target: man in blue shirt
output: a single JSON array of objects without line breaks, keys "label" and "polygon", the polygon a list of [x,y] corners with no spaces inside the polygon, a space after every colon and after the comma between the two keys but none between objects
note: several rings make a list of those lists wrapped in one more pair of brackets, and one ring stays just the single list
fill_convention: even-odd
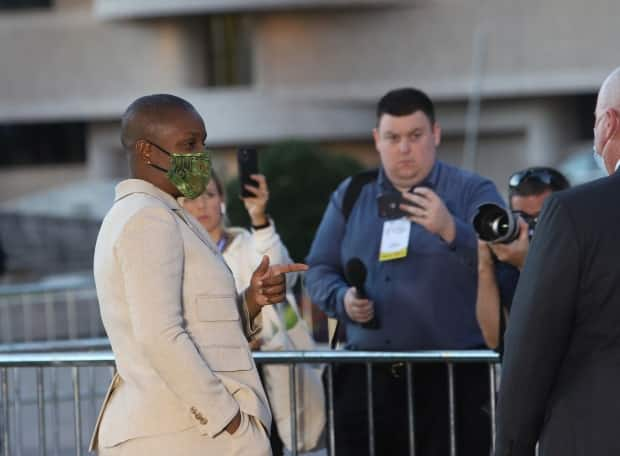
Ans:
[{"label": "man in blue shirt", "polygon": [[[481,205],[487,203],[504,204],[492,181],[436,160],[436,150],[441,138],[441,128],[435,118],[433,103],[423,92],[412,88],[392,90],[380,100],[377,110],[377,125],[373,132],[375,143],[382,164],[375,179],[360,187],[352,207],[343,214],[343,204],[352,178],[345,180],[332,195],[308,257],[307,286],[312,299],[331,317],[338,319],[346,331],[345,348],[351,350],[424,350],[481,348],[485,345],[475,315],[477,279],[477,237],[471,223]],[[414,368],[416,455],[449,455],[448,383],[445,365],[421,365]],[[373,368],[374,408],[376,455],[408,454],[406,377],[402,365],[378,365]],[[456,428],[458,454],[486,455],[490,447],[490,420],[481,407],[489,398],[488,369],[480,365],[455,366]],[[368,454],[365,369],[361,365],[340,365],[335,374],[335,405],[336,447],[338,456]],[[367,270],[365,289],[369,299],[359,299],[356,289],[345,281],[344,271],[346,263],[353,257],[361,259]],[[393,220],[380,217],[376,199],[381,193],[402,195],[401,218]]]}]

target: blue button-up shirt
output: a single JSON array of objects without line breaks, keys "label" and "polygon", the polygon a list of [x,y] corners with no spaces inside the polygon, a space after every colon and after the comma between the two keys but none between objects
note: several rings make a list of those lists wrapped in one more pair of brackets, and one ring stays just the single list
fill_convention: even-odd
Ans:
[{"label": "blue button-up shirt", "polygon": [[[495,186],[490,180],[439,161],[437,161],[428,176],[420,185],[432,188],[441,198],[455,220],[456,236],[452,243],[448,243],[419,225],[412,223],[406,258],[382,262],[378,260],[384,220],[378,216],[377,197],[381,193],[397,191],[381,168],[377,180],[363,186],[347,222],[342,213],[342,201],[350,179],[345,180],[332,195],[307,259],[310,268],[306,275],[307,288],[314,303],[318,304],[329,316],[339,319],[346,326],[347,348],[361,350],[467,349],[481,347],[484,343],[475,315],[477,284],[477,237],[471,223],[481,205],[487,203],[504,204]],[[376,329],[366,329],[349,318],[344,309],[344,295],[349,287],[344,278],[344,266],[351,257],[359,257],[367,267],[366,292],[374,304],[380,327]]]}]

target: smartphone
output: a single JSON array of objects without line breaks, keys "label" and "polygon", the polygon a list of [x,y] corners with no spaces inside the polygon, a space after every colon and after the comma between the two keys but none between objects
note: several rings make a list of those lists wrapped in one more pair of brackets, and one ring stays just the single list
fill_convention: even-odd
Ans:
[{"label": "smartphone", "polygon": [[384,193],[377,196],[378,211],[380,218],[393,219],[400,218],[407,215],[404,211],[400,209],[399,204],[409,204],[400,193]]},{"label": "smartphone", "polygon": [[238,148],[237,154],[238,172],[240,183],[240,194],[242,198],[250,197],[254,197],[255,195],[246,190],[245,185],[257,187],[257,182],[251,178],[251,174],[258,174],[258,157],[256,148],[250,147]]},{"label": "smartphone", "polygon": [[399,206],[400,204],[404,204],[412,206],[417,206],[404,198],[400,193],[393,192],[389,193],[379,194],[377,197],[378,210],[380,218],[395,219],[403,217],[407,217],[410,215],[402,210]]}]

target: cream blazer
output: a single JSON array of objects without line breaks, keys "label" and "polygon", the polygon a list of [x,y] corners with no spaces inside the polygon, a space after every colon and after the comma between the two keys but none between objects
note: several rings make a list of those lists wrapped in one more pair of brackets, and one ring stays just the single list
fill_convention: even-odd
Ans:
[{"label": "cream blazer", "polygon": [[180,431],[195,426],[205,437],[205,451],[210,438],[217,436],[240,410],[259,419],[266,429],[270,429],[271,416],[267,400],[248,346],[248,340],[260,330],[260,321],[250,322],[247,307],[236,291],[233,275],[207,234],[198,222],[181,208],[174,198],[146,181],[131,178],[117,185],[114,205],[104,219],[97,240],[94,259],[94,274],[102,319],[114,353],[118,372],[104,401],[91,441],[91,450],[113,446],[130,439]]}]

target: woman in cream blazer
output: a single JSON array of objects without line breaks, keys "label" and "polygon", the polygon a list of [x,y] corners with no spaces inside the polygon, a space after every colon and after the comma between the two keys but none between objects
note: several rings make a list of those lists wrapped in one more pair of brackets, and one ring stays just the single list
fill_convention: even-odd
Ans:
[{"label": "woman in cream blazer", "polygon": [[[102,318],[115,354],[118,373],[102,408],[91,446],[102,454],[133,440],[133,445],[143,443],[145,437],[186,435],[170,442],[176,449],[174,453],[167,452],[165,442],[149,439],[161,450],[149,454],[210,454],[209,449],[221,451],[225,454],[271,454],[264,428],[269,429],[271,417],[267,401],[248,347],[248,339],[260,329],[256,322],[250,322],[246,307],[236,293],[233,276],[207,234],[178,204],[174,198],[146,181],[131,179],[118,184],[114,205],[104,220],[96,245],[94,271]],[[240,410],[242,418],[241,426],[232,436],[223,430]],[[134,452],[115,453],[108,454],[139,454]]]}]

